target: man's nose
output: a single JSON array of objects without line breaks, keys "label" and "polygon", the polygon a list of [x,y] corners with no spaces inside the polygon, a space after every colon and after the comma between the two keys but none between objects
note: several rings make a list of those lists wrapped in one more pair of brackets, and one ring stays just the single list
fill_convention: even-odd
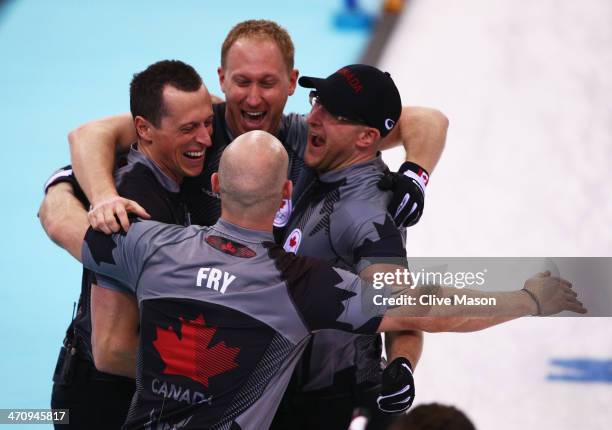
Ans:
[{"label": "man's nose", "polygon": [[260,103],[261,99],[261,92],[260,88],[256,85],[251,85],[249,88],[247,98],[247,104],[250,106],[256,106]]},{"label": "man's nose", "polygon": [[202,126],[198,128],[198,132],[195,139],[197,143],[204,145],[206,147],[210,147],[212,144],[211,137],[209,133],[209,131],[206,126]]}]

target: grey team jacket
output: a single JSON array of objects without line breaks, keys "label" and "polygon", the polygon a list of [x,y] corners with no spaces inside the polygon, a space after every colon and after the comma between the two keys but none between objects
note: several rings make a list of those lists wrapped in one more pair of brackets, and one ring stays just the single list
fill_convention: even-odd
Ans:
[{"label": "grey team jacket", "polygon": [[335,268],[320,260],[297,256],[272,243],[272,234],[240,228],[223,220],[211,227],[181,227],[146,221],[135,222],[126,233],[109,236],[89,229],[82,250],[83,264],[90,269],[117,279],[136,295],[139,303],[141,328],[138,358],[137,387],[125,428],[164,429],[168,428],[245,429],[259,430],[268,428],[295,366],[313,331],[329,328],[367,334],[375,333],[382,319],[363,299],[366,294],[361,281],[356,275]]},{"label": "grey team jacket", "polygon": [[[387,212],[387,205],[391,194],[378,189],[377,184],[386,167],[379,155],[374,159],[322,174],[312,184],[298,199],[285,230],[284,250],[298,255],[320,258],[335,266],[358,274],[370,265],[376,263],[393,263],[407,267],[404,231],[397,228]],[[381,380],[381,345],[378,337],[370,335],[358,335],[331,330],[316,332],[304,356],[306,362],[300,363],[297,373],[298,383],[303,390],[307,391],[332,388],[337,373],[349,368],[354,368],[354,383],[380,384]],[[342,385],[333,388],[343,390]]]}]

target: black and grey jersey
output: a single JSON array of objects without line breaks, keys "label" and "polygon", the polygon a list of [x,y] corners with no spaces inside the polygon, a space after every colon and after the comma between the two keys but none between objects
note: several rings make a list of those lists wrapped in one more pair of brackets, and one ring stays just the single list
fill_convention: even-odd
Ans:
[{"label": "black and grey jersey", "polygon": [[361,333],[375,333],[382,319],[364,298],[367,290],[357,276],[314,258],[295,256],[272,243],[272,233],[248,230],[220,220],[212,227],[178,227],[147,221],[135,222],[127,233],[110,236],[89,229],[83,247],[83,263],[90,269],[115,278],[137,296],[140,310],[140,335],[136,392],[125,428],[238,429],[260,430],[268,428],[298,359],[313,331],[330,328]]},{"label": "black and grey jersey", "polygon": [[[189,217],[185,206],[182,201],[178,184],[164,174],[154,162],[139,151],[133,146],[127,156],[126,160],[127,164],[115,172],[114,177],[118,193],[123,197],[136,201],[151,215],[152,219],[162,222],[183,225],[189,225]],[[93,282],[101,286],[117,284],[115,280],[94,273],[84,268],[81,285],[81,290],[77,312],[73,321],[67,332],[67,341],[76,346],[81,356],[93,362],[91,343],[91,317],[90,308],[91,286]],[[81,202],[87,207],[88,203],[78,183],[72,174],[71,168],[68,166],[52,176],[46,185],[46,188],[59,182],[66,181],[72,184],[76,195],[80,197]]]},{"label": "black and grey jersey", "polygon": [[[207,150],[202,173],[195,178],[185,178],[182,186],[184,198],[188,205],[193,224],[210,226],[220,218],[221,209],[219,196],[212,191],[211,182],[211,175],[218,171],[219,164],[222,153],[235,137],[230,130],[225,120],[226,103],[213,104],[214,120],[212,146]],[[306,146],[307,136],[307,124],[304,116],[293,113],[282,116],[280,126],[276,136],[282,143],[289,155],[288,178],[294,183],[294,196],[298,196],[301,192],[315,177],[314,171],[307,167],[303,161],[303,154]],[[286,207],[290,207],[289,201]]]},{"label": "black and grey jersey", "polygon": [[[379,155],[372,160],[322,174],[299,198],[285,231],[284,249],[305,256],[315,256],[357,274],[373,263],[391,258],[405,266],[405,240],[403,231],[398,230],[386,209],[391,195],[378,189],[377,184],[386,167]],[[355,367],[355,383],[378,382],[380,378],[380,341],[374,337],[357,336],[347,333],[325,331],[316,334],[306,356],[308,363],[303,363],[301,372],[298,376],[303,389],[307,391],[330,387],[337,372],[351,367]]]}]

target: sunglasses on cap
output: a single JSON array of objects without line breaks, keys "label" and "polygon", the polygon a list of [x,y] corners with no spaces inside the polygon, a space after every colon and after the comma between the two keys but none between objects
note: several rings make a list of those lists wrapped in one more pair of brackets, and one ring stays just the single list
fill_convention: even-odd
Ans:
[{"label": "sunglasses on cap", "polygon": [[364,120],[358,119],[350,119],[346,117],[339,115],[335,115],[330,113],[321,102],[318,92],[313,90],[309,94],[309,102],[311,107],[324,108],[326,111],[328,113],[339,122],[346,124],[353,125],[367,125]]}]

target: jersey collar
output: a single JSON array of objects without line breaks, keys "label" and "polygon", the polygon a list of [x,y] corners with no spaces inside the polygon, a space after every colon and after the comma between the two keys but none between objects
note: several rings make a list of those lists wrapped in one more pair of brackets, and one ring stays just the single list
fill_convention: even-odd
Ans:
[{"label": "jersey collar", "polygon": [[158,181],[167,191],[174,193],[178,193],[180,189],[179,185],[174,180],[170,178],[147,156],[139,151],[135,142],[131,147],[127,158],[128,164],[139,163],[143,164],[151,170]]},{"label": "jersey collar", "polygon": [[319,175],[319,179],[323,182],[334,182],[346,178],[349,180],[353,178],[358,178],[362,173],[374,170],[382,173],[385,170],[386,166],[382,159],[382,158],[379,152],[378,155],[373,159],[355,164],[339,169],[323,173]]},{"label": "jersey collar", "polygon": [[220,218],[211,228],[228,236],[244,241],[255,243],[260,243],[266,241],[275,241],[272,232],[266,232],[257,230],[253,230],[245,228],[229,222]]}]

